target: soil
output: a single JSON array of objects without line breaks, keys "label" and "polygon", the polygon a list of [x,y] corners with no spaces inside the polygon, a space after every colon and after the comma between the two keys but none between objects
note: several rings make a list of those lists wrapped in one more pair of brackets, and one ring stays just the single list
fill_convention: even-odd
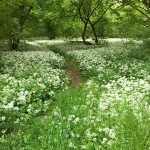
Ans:
[{"label": "soil", "polygon": [[66,70],[67,74],[71,77],[71,81],[70,88],[74,88],[79,85],[85,82],[84,81],[84,80],[76,69],[75,64],[70,60],[68,61],[66,61]]}]

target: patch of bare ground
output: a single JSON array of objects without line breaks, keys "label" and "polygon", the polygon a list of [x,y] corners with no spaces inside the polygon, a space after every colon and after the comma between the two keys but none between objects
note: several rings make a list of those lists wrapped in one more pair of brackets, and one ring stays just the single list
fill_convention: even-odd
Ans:
[{"label": "patch of bare ground", "polygon": [[85,80],[84,80],[76,69],[74,62],[70,60],[69,60],[67,61],[66,62],[66,70],[67,74],[71,77],[71,81],[70,88],[74,88],[79,85],[85,82]]}]

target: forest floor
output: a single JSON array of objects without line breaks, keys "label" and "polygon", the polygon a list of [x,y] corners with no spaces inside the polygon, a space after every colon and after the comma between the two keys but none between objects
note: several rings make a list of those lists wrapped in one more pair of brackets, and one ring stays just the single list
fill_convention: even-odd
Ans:
[{"label": "forest floor", "polygon": [[[70,88],[72,89],[81,84],[85,82],[83,78],[80,74],[76,67],[75,63],[71,60],[66,60],[66,72],[69,76],[71,79]],[[44,41],[39,42],[39,41],[28,42],[29,44],[35,46],[39,49],[43,50],[47,50],[45,51],[50,50],[46,47],[39,44],[41,43],[49,43],[45,41],[47,40]],[[56,39],[55,43],[62,43],[62,41],[57,41]],[[49,44],[51,44],[50,41]]]},{"label": "forest floor", "polygon": [[77,70],[73,61],[69,60],[67,61],[66,62],[66,71],[69,76],[70,76],[71,80],[70,88],[74,88],[79,85],[85,82],[84,81],[84,80],[81,76]]},{"label": "forest floor", "polygon": [[3,109],[0,128],[0,149],[31,150],[35,149],[39,150],[70,150],[74,149],[85,150],[92,150],[96,149],[109,150],[131,149],[148,150],[150,146],[149,135],[149,106],[150,78],[149,74],[150,68],[150,54],[149,47],[145,47],[141,44],[133,43],[116,42],[112,38],[112,42],[107,45],[102,46],[96,45],[86,45],[64,42],[61,44],[53,44],[51,41],[46,43],[37,41],[27,42],[24,52],[3,52],[0,63],[3,72],[8,74],[0,74],[0,100],[0,104]]}]

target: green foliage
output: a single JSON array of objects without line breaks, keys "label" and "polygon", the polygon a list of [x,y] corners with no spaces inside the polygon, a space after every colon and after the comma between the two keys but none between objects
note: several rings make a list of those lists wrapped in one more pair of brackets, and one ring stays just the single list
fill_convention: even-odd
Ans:
[{"label": "green foliage", "polygon": [[68,80],[65,75],[63,70],[64,64],[64,58],[51,52],[38,52],[14,52],[13,54],[10,52],[2,52],[2,58],[0,61],[1,66],[0,83],[0,90],[1,88],[0,95],[0,106],[2,118],[0,124],[1,124],[0,129],[2,135],[9,132],[23,120],[25,120],[32,116],[40,114],[47,111],[48,108],[51,104],[55,97],[56,92],[62,89],[65,89],[68,82]]},{"label": "green foliage", "polygon": [[15,0],[13,1],[2,1],[2,4],[0,8],[0,11],[2,18],[1,17],[2,22],[0,26],[1,30],[2,28],[4,38],[6,38],[8,39],[9,49],[12,50],[17,50],[18,48],[19,42],[20,44],[20,39],[22,39],[22,35],[24,28],[26,22],[35,4],[35,2],[31,0],[26,1],[22,0],[19,1]]},{"label": "green foliage", "polygon": [[[42,2],[31,0],[26,1],[22,0],[6,1],[3,0],[0,7],[0,27],[1,31],[0,39],[9,39],[13,38],[14,44],[18,44],[18,39],[28,38],[31,37],[46,36],[50,39],[61,37],[69,38],[80,37],[83,31],[84,23],[87,22],[88,26],[86,30],[87,32],[85,38],[89,37],[93,37],[93,32],[96,37],[142,37],[148,33],[145,29],[146,29],[149,23],[149,22],[146,16],[150,15],[145,10],[144,13],[145,15],[139,11],[137,9],[140,4],[145,9],[146,4],[139,1],[135,2],[131,1],[130,0],[128,5],[119,3],[117,1],[105,2],[105,1],[101,3],[97,0],[91,1],[87,0],[83,0],[78,3],[75,1],[65,0],[61,1],[47,1]],[[76,7],[81,8],[81,17]],[[31,7],[32,9],[28,14]],[[76,5],[71,5],[74,3]],[[150,37],[149,36],[144,37]]]},{"label": "green foliage", "polygon": [[[70,149],[98,149],[109,150],[114,149],[118,150],[123,149],[141,149],[146,150],[149,146],[148,131],[149,133],[149,118],[148,111],[144,109],[147,107],[146,102],[146,95],[144,98],[136,96],[136,102],[132,95],[136,92],[142,96],[142,90],[148,91],[148,88],[144,87],[143,88],[143,84],[150,85],[143,80],[129,80],[125,78],[120,79],[116,83],[113,81],[105,85],[101,86],[93,80],[88,81],[84,86],[72,91],[68,91],[61,93],[57,95],[58,102],[58,106],[53,109],[47,116],[45,119],[40,118],[34,119],[28,122],[25,128],[22,124],[17,132],[14,133],[18,136],[13,135],[6,137],[6,142],[2,144],[8,149],[11,147],[19,149],[23,148],[26,149],[43,149],[45,148],[49,150],[54,149],[59,150]],[[127,83],[123,82],[127,80]],[[121,96],[117,96],[120,94],[121,92]],[[132,90],[133,86],[135,88]],[[13,139],[13,142],[10,141]]]},{"label": "green foliage", "polygon": [[150,39],[144,39],[143,42],[145,47],[150,48]]},{"label": "green foliage", "polygon": [[150,62],[150,49],[149,42],[146,44],[142,44],[138,47],[136,49],[136,47],[131,49],[131,50],[128,55],[129,58],[134,58],[140,60],[138,61],[143,61]]},{"label": "green foliage", "polygon": [[[62,53],[75,60],[81,72],[88,75],[89,80],[75,89],[69,89],[65,88],[68,80],[64,76],[64,72],[59,71],[64,67],[64,59],[58,55],[48,51],[38,52],[16,52],[12,53],[8,52],[3,53],[1,64],[3,64],[1,68],[3,72],[0,76],[1,99],[3,99],[0,106],[3,106],[1,121],[1,125],[2,135],[0,139],[2,149],[35,149],[60,150],[85,149],[90,150],[95,149],[110,150],[114,149],[119,150],[121,149],[126,150],[132,149],[147,150],[149,146],[149,92],[150,86],[149,69],[149,61],[145,59],[145,61],[139,58],[133,58],[134,53],[143,55],[142,49],[134,49],[133,53],[131,47],[127,49],[120,46],[110,45],[106,47],[98,48],[98,44],[96,47],[82,45],[66,44],[62,44],[49,47],[54,51],[60,50]],[[27,101],[19,100],[19,98],[26,98]],[[52,92],[53,90],[54,95],[46,95]],[[60,82],[58,82],[58,77],[60,77]],[[53,99],[56,103],[51,103]],[[45,101],[50,103],[45,105]],[[39,114],[42,116],[34,117]],[[30,92],[32,96],[29,97]],[[13,58],[9,57],[10,54]],[[19,110],[16,109],[18,106]]]}]

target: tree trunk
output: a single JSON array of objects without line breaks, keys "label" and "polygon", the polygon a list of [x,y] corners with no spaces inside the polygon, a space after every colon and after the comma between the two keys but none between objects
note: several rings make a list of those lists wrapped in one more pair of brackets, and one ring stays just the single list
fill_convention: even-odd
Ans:
[{"label": "tree trunk", "polygon": [[46,31],[46,33],[48,38],[51,40],[56,38],[56,33],[55,26],[51,20],[45,20],[45,25],[47,33]]},{"label": "tree trunk", "polygon": [[8,42],[9,46],[9,50],[18,50],[19,42],[20,44],[20,39],[18,38],[17,40],[12,37],[9,37],[9,41]]},{"label": "tree trunk", "polygon": [[85,38],[86,34],[86,33],[88,22],[84,22],[84,28],[82,36],[83,42],[85,45],[86,41],[86,36]]},{"label": "tree trunk", "polygon": [[[18,11],[18,15],[20,16],[17,17],[18,21],[18,29],[16,30],[11,29],[13,30],[11,30],[8,36],[10,37],[8,37],[8,41],[9,49],[12,50],[18,50],[19,45],[20,41],[20,35],[22,34],[24,27],[24,25],[29,16],[29,14],[33,8],[33,6],[29,6],[29,9],[28,6],[23,3],[25,2],[22,2],[19,7]],[[16,37],[15,33],[18,33]]]},{"label": "tree trunk", "polygon": [[98,38],[95,27],[90,20],[89,23],[92,29],[95,39],[95,44],[98,44]]}]

